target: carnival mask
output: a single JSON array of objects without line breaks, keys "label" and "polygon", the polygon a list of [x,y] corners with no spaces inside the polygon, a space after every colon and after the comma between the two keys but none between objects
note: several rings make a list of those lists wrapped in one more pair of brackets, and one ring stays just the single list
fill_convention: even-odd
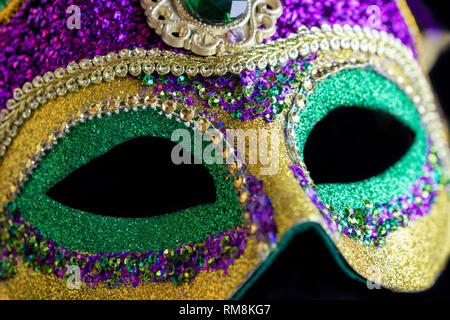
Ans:
[{"label": "carnival mask", "polygon": [[431,287],[446,264],[450,247],[449,190],[449,150],[445,127],[421,64],[420,35],[405,1],[207,0],[59,1],[11,0],[2,6],[0,34],[0,184],[1,208],[0,298],[77,299],[216,299],[239,298],[296,233],[314,226],[353,277],[376,282],[393,291],[420,291]]}]

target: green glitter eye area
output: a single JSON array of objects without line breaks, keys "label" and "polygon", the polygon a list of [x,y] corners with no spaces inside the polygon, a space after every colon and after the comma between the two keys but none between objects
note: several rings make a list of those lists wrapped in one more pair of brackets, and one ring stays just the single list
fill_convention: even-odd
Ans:
[{"label": "green glitter eye area", "polygon": [[315,125],[308,137],[304,149],[305,164],[309,171],[311,177],[315,184],[328,183],[344,183],[360,181],[380,174],[393,165],[405,155],[414,142],[415,134],[411,129],[387,113],[363,108],[345,106],[334,109]]},{"label": "green glitter eye area", "polygon": [[[162,139],[170,141],[173,132],[177,129],[189,129],[183,124],[158,113],[151,109],[140,109],[136,111],[121,112],[86,121],[75,126],[50,150],[43,156],[16,198],[16,205],[23,219],[37,229],[42,235],[67,249],[90,253],[137,252],[157,251],[176,247],[188,243],[196,243],[204,241],[209,237],[234,228],[243,223],[243,209],[226,164],[202,164],[213,181],[216,201],[198,204],[169,213],[162,214],[161,209],[156,216],[137,218],[132,218],[100,215],[67,206],[46,195],[57,183],[62,181],[69,175],[95,159],[105,155],[116,147],[126,147],[126,143],[136,143],[137,139]],[[176,181],[171,181],[173,187],[165,191],[175,198],[184,190],[177,188]],[[114,196],[123,196],[122,203],[126,202],[124,189],[137,188],[133,185],[123,185]],[[114,166],[113,171],[120,171],[125,163]],[[152,178],[147,184],[163,183]],[[150,194],[146,198],[150,207],[152,198]],[[203,149],[209,144],[205,140]],[[130,158],[129,163],[137,160]],[[186,181],[181,186],[189,185]],[[201,155],[193,154],[200,159]],[[193,145],[191,150],[196,150]],[[144,159],[139,160],[145,163]]]},{"label": "green glitter eye area", "polygon": [[[335,208],[346,206],[357,208],[364,207],[364,200],[369,199],[377,203],[388,203],[393,198],[405,194],[415,181],[422,175],[428,149],[427,134],[422,124],[420,116],[411,100],[395,84],[376,72],[365,69],[342,70],[316,83],[315,89],[307,96],[306,104],[299,114],[300,120],[295,125],[295,143],[301,161],[311,165],[311,146],[307,144],[317,137],[321,127],[327,124],[332,126],[321,134],[336,135],[328,138],[328,143],[340,135],[334,128],[339,127],[343,130],[351,130],[347,134],[356,142],[360,137],[355,134],[367,132],[371,127],[374,131],[373,141],[379,141],[373,145],[363,145],[369,152],[362,154],[357,150],[358,143],[351,142],[352,148],[340,150],[337,143],[333,149],[318,155],[323,158],[334,152],[332,156],[342,164],[338,167],[326,169],[323,173],[341,170],[334,179],[322,176],[315,185],[319,197],[325,204]],[[382,166],[363,168],[370,162],[365,158],[372,155],[376,159],[385,159]],[[351,166],[359,165],[362,170],[349,174]],[[384,131],[385,137],[376,136],[376,132]],[[354,122],[364,120],[366,126]],[[333,158],[321,163],[331,164]],[[349,123],[350,116],[355,118],[353,123]],[[344,168],[342,163],[350,159]],[[312,170],[317,172],[317,167],[312,166]]]},{"label": "green glitter eye area", "polygon": [[[183,164],[175,165],[171,159],[171,150],[175,147],[176,143],[162,137],[141,137],[123,143],[71,173],[52,187],[47,193],[49,197],[68,207],[104,216],[138,218],[161,215],[204,204],[213,204],[217,199],[214,181],[204,164]],[[192,188],[192,181],[196,181],[195,188]],[[196,163],[193,158],[191,163]]]}]

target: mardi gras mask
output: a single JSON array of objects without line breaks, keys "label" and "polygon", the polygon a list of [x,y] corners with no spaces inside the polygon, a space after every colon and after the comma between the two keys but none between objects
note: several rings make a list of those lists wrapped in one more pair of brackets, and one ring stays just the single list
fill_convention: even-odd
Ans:
[{"label": "mardi gras mask", "polygon": [[[0,184],[1,208],[0,293],[1,298],[80,299],[100,298],[167,299],[215,299],[238,298],[274,259],[294,234],[315,226],[352,277],[375,282],[395,291],[419,291],[431,287],[448,259],[450,244],[449,194],[449,151],[446,131],[421,64],[419,31],[404,1],[202,0],[76,1],[12,1],[4,3],[1,15],[0,90]],[[362,131],[346,132],[366,121],[365,128],[383,128],[375,143],[366,143],[364,152],[340,149],[339,142],[349,136],[357,139]],[[156,185],[153,193],[132,184],[117,183],[140,173],[148,185]],[[102,165],[113,153],[121,153],[123,160],[114,166]],[[164,179],[158,166],[172,163],[170,179]],[[137,213],[134,202],[125,198],[135,195],[146,200]],[[92,176],[101,175],[101,186],[92,182]],[[171,145],[162,152],[157,145]],[[240,148],[238,142],[244,140],[249,143]],[[207,201],[194,197],[207,194]],[[367,168],[368,163],[377,164],[376,168]],[[94,205],[103,200],[103,207]]]}]

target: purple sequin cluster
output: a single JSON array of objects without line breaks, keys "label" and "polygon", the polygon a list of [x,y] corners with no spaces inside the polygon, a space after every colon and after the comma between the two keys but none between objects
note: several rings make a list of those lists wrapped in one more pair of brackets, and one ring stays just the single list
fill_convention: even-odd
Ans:
[{"label": "purple sequin cluster", "polygon": [[[7,26],[0,26],[0,91],[0,109],[5,108],[7,99],[12,98],[12,90],[37,76],[60,67],[65,67],[70,61],[79,61],[84,58],[92,58],[96,55],[104,55],[112,51],[117,52],[121,49],[139,47],[147,49],[157,47],[163,49],[169,48],[147,24],[146,18],[138,0],[101,1],[97,0],[40,0],[29,0],[24,3],[19,11]],[[405,44],[413,49],[413,41],[403,20],[395,2],[391,0],[339,0],[313,0],[283,0],[284,12],[277,24],[277,31],[272,39],[283,37],[296,31],[299,26],[319,26],[323,23],[334,23],[367,26],[369,21],[375,21],[374,27],[384,30],[398,37]],[[67,19],[71,15],[65,12],[70,5],[77,5],[81,12],[81,29],[71,29],[67,28]],[[369,10],[369,5],[378,5],[379,13]]]},{"label": "purple sequin cluster", "polygon": [[[14,203],[5,206],[4,215],[0,220],[2,229],[0,233],[2,240],[0,255],[0,280],[15,276],[17,260],[21,257],[25,265],[31,267],[36,271],[46,273],[52,273],[65,280],[79,269],[81,280],[90,286],[94,286],[101,282],[112,288],[125,285],[137,286],[139,283],[171,281],[176,284],[192,281],[200,270],[211,270],[222,269],[226,273],[228,268],[244,251],[249,233],[249,228],[240,226],[217,235],[211,235],[203,243],[185,244],[173,249],[168,249],[155,252],[150,251],[145,253],[101,253],[93,255],[83,254],[60,247],[54,242],[49,240],[33,227],[24,222]],[[252,224],[256,225],[256,236],[267,241],[275,241],[276,226],[273,218],[274,214],[271,203],[264,193],[261,181],[252,176],[248,176],[248,197],[247,211]]]},{"label": "purple sequin cluster", "polygon": [[220,128],[224,128],[224,123],[220,119],[211,119],[211,111],[219,108],[229,113],[233,119],[251,120],[261,116],[267,121],[271,121],[275,115],[279,114],[290,105],[290,96],[298,90],[304,78],[308,77],[308,73],[312,67],[311,60],[315,59],[316,55],[312,54],[302,61],[291,61],[283,66],[273,66],[251,72],[244,70],[240,75],[233,75],[229,74],[221,77],[212,77],[204,78],[199,75],[193,78],[183,75],[179,76],[167,75],[143,75],[139,77],[144,83],[152,88],[154,94],[164,99],[183,100],[183,104],[190,106],[199,103],[206,107],[201,115],[208,117]]},{"label": "purple sequin cluster", "polygon": [[283,6],[283,13],[277,23],[277,30],[275,34],[272,38],[283,38],[296,31],[300,26],[306,26],[309,28],[314,26],[319,27],[323,24],[327,24],[331,25],[335,24],[366,27],[393,34],[414,51],[414,43],[404,19],[395,1],[389,0],[323,0],[319,1],[315,0],[282,0]]}]

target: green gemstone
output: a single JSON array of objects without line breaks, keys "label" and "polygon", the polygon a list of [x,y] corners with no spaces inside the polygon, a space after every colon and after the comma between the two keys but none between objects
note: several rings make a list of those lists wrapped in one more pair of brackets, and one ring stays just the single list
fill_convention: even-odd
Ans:
[{"label": "green gemstone", "polygon": [[363,201],[363,205],[366,207],[371,209],[372,207],[373,209],[373,204],[372,200],[368,199],[364,199]]},{"label": "green gemstone", "polygon": [[386,227],[383,226],[379,226],[377,229],[377,233],[381,236],[385,236],[387,234],[387,230]]},{"label": "green gemstone", "polygon": [[120,265],[120,259],[115,257],[111,257],[113,258],[110,258],[109,263],[110,266],[112,267],[116,267]]},{"label": "green gemstone", "polygon": [[230,252],[230,253],[233,258],[238,258],[240,254],[240,251],[238,247],[232,247],[232,248]]},{"label": "green gemstone", "polygon": [[225,246],[223,249],[223,250],[220,256],[221,256],[222,259],[226,259],[230,257],[230,251],[231,247],[229,246]]},{"label": "green gemstone", "polygon": [[236,100],[234,98],[226,96],[228,97],[225,98],[225,102],[229,104],[233,104],[232,105],[236,104]]},{"label": "green gemstone", "polygon": [[108,263],[108,259],[107,257],[103,257],[99,262],[99,263],[101,267],[105,267]]},{"label": "green gemstone", "polygon": [[363,242],[365,245],[369,246],[372,242],[372,240],[368,237],[364,237]]},{"label": "green gemstone", "polygon": [[171,280],[173,284],[177,285],[181,283],[181,278],[183,278],[179,276],[175,276],[171,278]]},{"label": "green gemstone", "polygon": [[355,216],[351,216],[348,220],[348,222],[355,226],[360,226],[365,222],[365,218],[363,216],[357,215],[353,215]]},{"label": "green gemstone", "polygon": [[352,209],[348,206],[344,206],[343,210],[341,212],[342,216],[346,218],[347,217],[351,215],[352,211]]},{"label": "green gemstone", "polygon": [[212,267],[215,263],[215,258],[213,257],[211,257],[208,261],[207,263],[208,267]]},{"label": "green gemstone", "polygon": [[185,278],[192,279],[195,275],[195,270],[191,267],[189,267],[185,269],[185,273],[184,274]]},{"label": "green gemstone", "polygon": [[259,85],[261,86],[258,86],[259,91],[262,92],[266,92],[270,89],[268,87],[264,85]]},{"label": "green gemstone", "polygon": [[16,210],[17,206],[15,202],[14,202],[7,204],[6,207],[9,213],[10,211],[10,213]]},{"label": "green gemstone", "polygon": [[79,265],[80,262],[76,257],[72,256],[69,261],[71,265]]},{"label": "green gemstone", "polygon": [[143,280],[146,282],[148,282],[152,280],[152,279],[155,275],[152,271],[146,270],[147,271],[143,272]]},{"label": "green gemstone", "polygon": [[160,92],[159,95],[162,99],[168,99],[172,97],[172,96],[171,92],[167,90],[164,90]]},{"label": "green gemstone", "polygon": [[179,91],[174,91],[172,95],[175,100],[180,100],[183,96],[183,94]]},{"label": "green gemstone", "polygon": [[244,16],[247,11],[248,5],[248,0],[184,0],[187,11],[195,18],[205,23],[213,25],[225,25]]},{"label": "green gemstone", "polygon": [[175,253],[173,249],[165,249],[163,252],[164,257],[167,258],[173,257]]},{"label": "green gemstone", "polygon": [[165,272],[169,275],[170,275],[174,274],[175,270],[175,266],[174,268],[173,264],[167,264],[165,267]]},{"label": "green gemstone", "polygon": [[251,109],[255,108],[256,104],[254,101],[249,101],[251,102],[246,102],[244,105],[247,110],[250,109]]},{"label": "green gemstone", "polygon": [[252,95],[254,91],[254,87],[248,86],[250,87],[246,87],[245,89],[245,93],[244,93],[247,98],[248,98]]},{"label": "green gemstone", "polygon": [[188,245],[184,246],[180,251],[180,253],[183,255],[189,255],[191,254],[193,250],[191,249],[193,248]]},{"label": "green gemstone", "polygon": [[45,255],[49,252],[49,248],[46,242],[41,242],[39,246],[40,248],[41,253],[44,255]]}]

